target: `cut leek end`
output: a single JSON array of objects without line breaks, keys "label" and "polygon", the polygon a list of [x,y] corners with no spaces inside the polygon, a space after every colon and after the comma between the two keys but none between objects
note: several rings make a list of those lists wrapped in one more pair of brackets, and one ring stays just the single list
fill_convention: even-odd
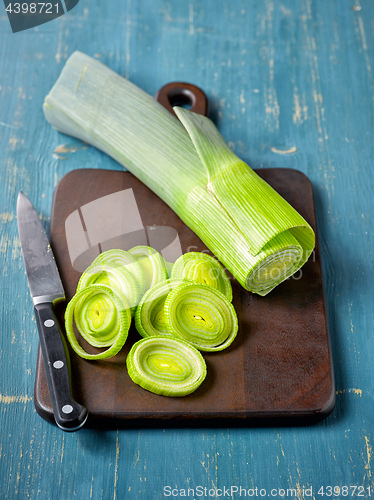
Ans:
[{"label": "cut leek end", "polygon": [[289,278],[301,267],[300,263],[303,253],[301,247],[288,247],[290,248],[280,250],[268,256],[261,261],[247,278],[246,287],[249,291],[259,294],[263,296],[267,294],[282,282]]},{"label": "cut leek end", "polygon": [[126,363],[130,378],[137,384],[143,388],[158,395],[173,397],[180,397],[188,395],[195,391],[203,382],[207,374],[206,364],[202,356],[196,349],[186,342],[172,338],[159,336],[142,339],[133,345],[127,357]]},{"label": "cut leek end", "polygon": [[261,296],[265,296],[281,283],[289,278],[302,268],[308,259],[314,248],[315,240],[314,232],[310,226],[302,226],[280,233],[266,244],[258,256],[258,262],[247,276],[243,286],[248,290]]}]

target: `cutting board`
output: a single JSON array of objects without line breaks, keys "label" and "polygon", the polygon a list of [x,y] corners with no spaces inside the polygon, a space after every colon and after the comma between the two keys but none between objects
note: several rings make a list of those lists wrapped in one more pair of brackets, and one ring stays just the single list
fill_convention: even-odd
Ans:
[{"label": "cutting board", "polygon": [[[112,359],[100,361],[86,361],[70,351],[74,398],[89,409],[88,425],[95,427],[195,425],[249,425],[302,424],[316,421],[327,416],[334,409],[335,393],[329,336],[327,324],[318,242],[317,248],[300,272],[280,285],[266,297],[260,297],[245,290],[233,279],[233,302],[239,318],[239,333],[233,345],[220,353],[204,353],[208,372],[206,379],[194,394],[181,398],[170,398],[153,394],[134,384],[128,376],[125,361],[131,345],[140,338],[133,325],[123,350]],[[112,209],[112,216],[108,216],[108,205],[99,204],[96,200],[107,200],[116,192],[113,199],[132,190],[144,229],[140,231],[138,221],[132,229],[135,237],[145,237],[148,243],[154,243],[151,228],[177,235],[182,251],[208,251],[203,243],[164,202],[129,172],[89,169],[71,171],[62,178],[55,191],[52,211],[50,240],[68,300],[74,295],[84,261],[79,258],[91,259],[101,250],[122,245],[125,249],[134,243],[115,234],[119,219],[131,223],[131,214],[117,202]],[[316,229],[312,187],[307,177],[299,171],[288,169],[263,169],[256,172],[278,191]],[[35,385],[35,404],[37,412],[44,418],[53,422],[53,414],[42,357],[39,348]],[[90,236],[95,225],[106,231],[105,241],[91,241]],[[87,237],[79,252],[73,252],[71,240],[75,238],[76,248],[83,235]],[[56,308],[61,325],[66,304],[62,303]],[[111,231],[115,236],[108,240]]]}]

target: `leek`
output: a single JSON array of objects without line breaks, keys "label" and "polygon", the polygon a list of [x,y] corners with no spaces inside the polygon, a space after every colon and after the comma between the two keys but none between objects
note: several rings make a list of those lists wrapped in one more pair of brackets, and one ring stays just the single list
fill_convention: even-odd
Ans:
[{"label": "leek", "polygon": [[[127,338],[131,320],[131,313],[125,297],[117,290],[113,290],[107,286],[93,284],[77,292],[68,304],[65,313],[65,327],[68,340],[74,351],[84,359],[93,360],[106,359],[115,356],[123,346]],[[81,336],[91,345],[97,347],[109,347],[105,351],[95,354],[88,353],[80,344],[76,336],[74,329],[74,323]]]},{"label": "leek", "polygon": [[129,377],[137,384],[147,390],[156,394],[172,397],[177,397],[189,395],[198,388],[205,379],[207,371],[205,362],[202,356],[196,349],[186,342],[168,337],[148,337],[140,340],[133,345],[127,357],[126,361]]},{"label": "leek", "polygon": [[128,252],[121,249],[110,249],[98,255],[92,263],[91,266],[95,266],[96,264],[100,264],[104,269],[108,266],[123,266],[126,270],[130,272],[138,285],[140,297],[145,293],[146,288],[146,284],[145,275],[144,271],[135,258]]},{"label": "leek", "polygon": [[183,279],[168,279],[158,284],[151,288],[146,292],[137,308],[135,316],[135,325],[138,332],[142,337],[145,337],[161,335],[171,335],[170,329],[165,319],[164,309],[167,296],[172,290],[186,281]]},{"label": "leek", "polygon": [[135,313],[136,308],[140,301],[140,289],[133,276],[125,267],[116,265],[102,267],[102,264],[91,264],[84,272],[81,276],[76,291],[78,292],[89,286],[94,284],[101,285],[106,285],[112,289],[115,289],[122,293],[126,298],[129,305],[132,317]]},{"label": "leek", "polygon": [[260,295],[266,295],[276,286],[296,272],[307,260],[314,247],[314,232],[307,222],[277,193],[231,151],[214,125],[209,119],[180,108],[174,108],[181,121],[174,117],[149,95],[99,62],[79,52],[75,52],[66,63],[59,78],[44,102],[45,117],[57,130],[76,137],[101,149],[122,164],[166,202],[197,235],[238,281],[244,288]]},{"label": "leek", "polygon": [[171,273],[171,278],[185,278],[214,287],[220,291],[231,301],[233,297],[230,280],[220,263],[214,258],[206,253],[198,252],[189,252],[179,257],[173,265]]},{"label": "leek", "polygon": [[164,309],[165,318],[168,326],[173,335],[188,342],[201,351],[220,351],[230,346],[237,334],[238,328],[238,320],[234,307],[220,291],[208,285],[191,282],[186,282],[177,287],[169,293],[166,299]]},{"label": "leek", "polygon": [[139,245],[129,250],[129,252],[135,259],[140,266],[145,276],[145,291],[153,287],[158,283],[163,281],[168,278],[168,273],[165,260],[158,251],[151,247]]}]

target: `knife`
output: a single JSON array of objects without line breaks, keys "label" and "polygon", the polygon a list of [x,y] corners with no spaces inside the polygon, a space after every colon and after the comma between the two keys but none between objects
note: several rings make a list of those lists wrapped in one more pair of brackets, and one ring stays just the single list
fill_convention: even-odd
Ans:
[{"label": "knife", "polygon": [[58,427],[67,432],[75,431],[81,428],[86,422],[88,415],[87,409],[74,400],[71,393],[70,372],[70,362],[67,347],[56,318],[53,306],[58,301],[65,300],[65,293],[50,245],[42,224],[34,207],[24,193],[20,191],[17,203],[17,212],[18,228],[22,252],[36,319],[43,358],[55,420]]}]

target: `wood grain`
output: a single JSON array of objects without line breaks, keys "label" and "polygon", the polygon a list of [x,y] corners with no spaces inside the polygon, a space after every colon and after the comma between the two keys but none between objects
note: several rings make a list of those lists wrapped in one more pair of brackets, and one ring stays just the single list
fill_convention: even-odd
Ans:
[{"label": "wood grain", "polygon": [[[163,486],[221,488],[237,484],[249,488],[297,488],[297,499],[307,499],[301,488],[313,486],[313,498],[322,498],[316,493],[321,485],[355,485],[373,488],[374,403],[372,365],[374,349],[373,278],[373,186],[374,4],[369,0],[283,0],[188,0],[153,0],[98,2],[82,0],[69,14],[35,29],[13,35],[2,2],[0,6],[0,243],[1,342],[0,399],[1,428],[0,447],[0,497],[8,499],[164,499]],[[48,231],[54,188],[63,175],[77,168],[123,169],[111,159],[86,145],[57,133],[45,122],[41,109],[43,99],[57,78],[66,59],[76,49],[90,54],[154,95],[167,81],[186,81],[198,85],[208,94],[210,114],[234,151],[254,168],[297,168],[310,178],[314,191],[336,381],[336,409],[320,424],[310,427],[168,429],[105,431],[87,429],[72,435],[65,435],[39,417],[34,410],[33,392],[37,351],[37,333],[18,240],[15,210],[18,191],[22,188],[35,205]]]}]

